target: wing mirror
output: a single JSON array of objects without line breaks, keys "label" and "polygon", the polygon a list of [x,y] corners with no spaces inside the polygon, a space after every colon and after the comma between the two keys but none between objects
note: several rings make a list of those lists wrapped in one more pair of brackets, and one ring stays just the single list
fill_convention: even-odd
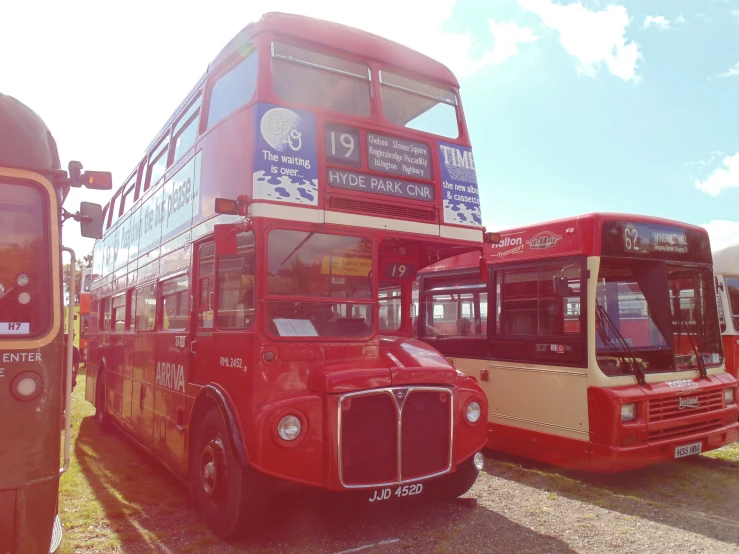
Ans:
[{"label": "wing mirror", "polygon": [[100,205],[88,202],[80,202],[79,218],[81,231],[81,235],[86,238],[102,239],[103,235],[103,210]]}]

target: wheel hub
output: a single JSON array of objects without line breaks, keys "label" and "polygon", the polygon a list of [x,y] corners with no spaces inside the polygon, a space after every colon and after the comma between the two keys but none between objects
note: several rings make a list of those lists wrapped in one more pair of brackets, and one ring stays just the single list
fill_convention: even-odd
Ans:
[{"label": "wheel hub", "polygon": [[208,443],[202,450],[200,458],[200,477],[201,485],[204,491],[209,497],[213,497],[217,492],[222,473],[226,471],[225,465],[224,448],[220,438],[215,438]]}]

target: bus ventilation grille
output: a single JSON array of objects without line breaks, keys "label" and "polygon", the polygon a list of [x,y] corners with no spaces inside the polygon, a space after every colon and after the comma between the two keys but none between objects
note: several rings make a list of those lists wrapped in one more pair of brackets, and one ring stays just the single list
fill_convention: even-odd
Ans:
[{"label": "bus ventilation grille", "polygon": [[428,391],[413,391],[408,394],[402,412],[402,479],[407,480],[442,472],[450,466],[451,431],[450,410],[452,399],[450,392]]},{"label": "bus ventilation grille", "polygon": [[373,394],[352,397],[343,401],[341,408],[341,454],[342,480],[345,485],[356,485],[378,483],[391,483],[397,481],[397,409],[392,396],[385,392],[377,392]]},{"label": "bus ventilation grille", "polygon": [[720,428],[722,424],[721,419],[712,419],[710,420],[696,422],[688,424],[675,426],[663,429],[649,431],[648,436],[648,440],[665,440],[677,438],[688,435],[707,432]]},{"label": "bus ventilation grille", "polygon": [[[723,389],[715,389],[713,390],[696,391],[680,396],[674,396],[654,398],[649,400],[648,415],[648,423],[654,423],[667,420],[682,418],[686,416],[715,411],[723,408]],[[681,407],[680,402],[680,398],[686,398],[697,399],[697,402],[689,407]]]},{"label": "bus ventilation grille", "polygon": [[[434,388],[400,388],[377,390],[343,399],[340,404],[340,463],[342,484],[349,487],[366,487],[393,484],[446,473],[451,466],[452,430],[452,411],[453,397],[450,389]],[[400,418],[400,451],[398,451],[398,422]],[[397,475],[401,467],[401,477]]]},{"label": "bus ventilation grille", "polygon": [[425,209],[399,205],[397,204],[389,204],[344,198],[336,197],[329,198],[329,208],[339,210],[360,213],[368,215],[375,215],[396,218],[402,218],[419,221],[432,222],[437,222],[436,215],[434,209]]}]

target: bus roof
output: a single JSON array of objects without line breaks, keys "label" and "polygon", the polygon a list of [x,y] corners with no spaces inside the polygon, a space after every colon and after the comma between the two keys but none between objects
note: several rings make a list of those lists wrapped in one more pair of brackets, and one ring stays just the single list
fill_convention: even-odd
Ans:
[{"label": "bus roof", "polygon": [[[499,232],[500,240],[498,244],[485,243],[484,247],[487,263],[491,264],[576,255],[584,255],[591,256],[600,255],[603,224],[609,221],[617,221],[675,227],[702,233],[708,238],[707,232],[704,228],[690,224],[662,218],[634,214],[606,213],[599,212],[532,224]],[[477,251],[446,259],[424,269],[419,273],[427,273],[479,266],[480,255]]]},{"label": "bus roof", "polygon": [[459,86],[457,79],[446,66],[408,47],[365,31],[341,24],[305,16],[275,12],[268,12],[263,15],[261,19],[246,26],[223,48],[210,65],[208,71],[211,71],[245,42],[262,32],[270,32],[298,38],[335,49],[339,44],[341,49],[363,58],[370,57],[376,61],[407,69],[415,73],[425,75],[455,87]]},{"label": "bus roof", "polygon": [[233,37],[208,66],[205,72],[155,136],[144,152],[149,151],[161,140],[173,122],[192,100],[194,94],[213,71],[230,56],[258,34],[265,32],[299,38],[334,50],[341,49],[364,58],[369,58],[382,63],[406,69],[416,74],[426,76],[459,89],[458,79],[446,66],[435,60],[408,47],[365,31],[341,24],[305,16],[275,12],[267,12],[257,21],[249,24]]},{"label": "bus roof", "polygon": [[714,272],[717,273],[732,275],[739,275],[739,243],[717,251],[713,253]]},{"label": "bus roof", "polygon": [[30,108],[13,97],[0,93],[0,160],[0,165],[34,170],[44,172],[61,170],[61,166],[55,140],[43,120]]}]

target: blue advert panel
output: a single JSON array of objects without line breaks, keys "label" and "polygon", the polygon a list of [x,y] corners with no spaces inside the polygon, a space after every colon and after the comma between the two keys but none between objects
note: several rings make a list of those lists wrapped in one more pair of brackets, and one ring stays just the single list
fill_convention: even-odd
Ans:
[{"label": "blue advert panel", "polygon": [[444,223],[478,227],[482,225],[478,187],[473,154],[471,148],[446,143],[439,141],[443,193]]},{"label": "blue advert panel", "polygon": [[310,112],[299,110],[293,110],[265,103],[256,104],[254,121],[255,131],[253,173],[253,195],[255,200],[270,200],[298,204],[316,206],[318,199],[318,181],[315,116]]}]

